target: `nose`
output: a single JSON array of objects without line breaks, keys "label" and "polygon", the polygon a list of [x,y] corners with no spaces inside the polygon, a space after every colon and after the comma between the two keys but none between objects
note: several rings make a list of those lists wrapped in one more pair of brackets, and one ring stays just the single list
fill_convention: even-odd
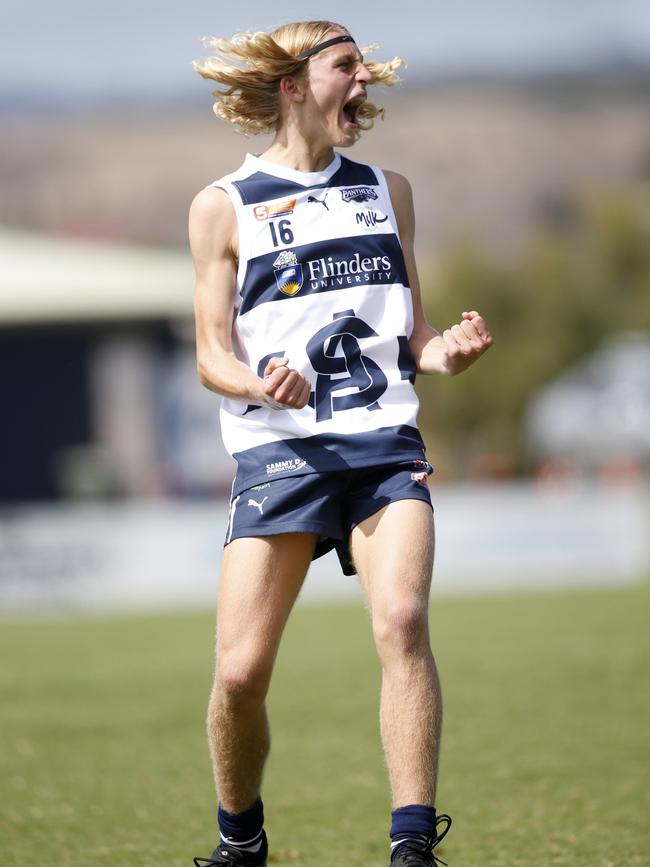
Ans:
[{"label": "nose", "polygon": [[361,62],[359,62],[357,68],[356,76],[355,77],[358,82],[366,83],[370,81],[372,77],[370,72],[365,65]]}]

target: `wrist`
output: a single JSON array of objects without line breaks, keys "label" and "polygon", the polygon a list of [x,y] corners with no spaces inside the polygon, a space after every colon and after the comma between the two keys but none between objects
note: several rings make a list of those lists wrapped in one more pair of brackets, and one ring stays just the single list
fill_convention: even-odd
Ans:
[{"label": "wrist", "polygon": [[259,377],[255,377],[250,384],[247,390],[246,398],[252,402],[263,404],[267,395],[264,390],[264,383],[263,379]]},{"label": "wrist", "polygon": [[281,409],[286,409],[287,407],[275,399],[266,392],[264,379],[258,377],[255,383],[252,385],[249,399],[253,402],[258,403],[264,407],[276,410]]}]

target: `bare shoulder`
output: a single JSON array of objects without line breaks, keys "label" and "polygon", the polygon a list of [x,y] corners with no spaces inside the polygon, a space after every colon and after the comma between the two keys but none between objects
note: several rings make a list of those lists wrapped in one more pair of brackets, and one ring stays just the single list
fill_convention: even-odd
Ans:
[{"label": "bare shoulder", "polygon": [[410,183],[404,175],[391,171],[384,171],[384,174],[401,236],[403,241],[407,242],[414,234],[414,212],[412,188]]},{"label": "bare shoulder", "polygon": [[222,223],[235,220],[235,211],[231,200],[226,191],[221,188],[213,186],[208,186],[197,193],[190,206],[190,223],[197,222],[202,223],[206,222],[211,223],[217,222]]},{"label": "bare shoulder", "polygon": [[224,189],[212,186],[208,186],[201,190],[194,198],[190,206],[189,219],[189,229],[190,245],[195,256],[215,251],[219,249],[227,250],[236,255],[237,245],[237,222],[234,207],[230,198]]},{"label": "bare shoulder", "polygon": [[411,192],[411,185],[408,178],[398,172],[394,172],[389,169],[383,169],[384,175],[389,188],[392,193],[393,189],[399,192]]},{"label": "bare shoulder", "polygon": [[390,192],[392,197],[401,197],[412,198],[412,188],[410,183],[406,177],[400,173],[389,170],[384,170],[384,175]]}]

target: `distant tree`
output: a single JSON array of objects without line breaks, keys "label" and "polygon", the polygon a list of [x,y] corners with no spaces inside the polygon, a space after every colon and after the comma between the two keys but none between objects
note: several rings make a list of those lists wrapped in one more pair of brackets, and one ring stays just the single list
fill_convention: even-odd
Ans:
[{"label": "distant tree", "polygon": [[581,358],[593,351],[604,339],[621,330],[650,331],[650,189],[640,186],[636,194],[609,192],[594,193],[577,204],[579,219],[571,232],[546,229],[516,263],[497,262],[468,246],[442,252],[435,274],[423,267],[423,296],[429,321],[438,328],[457,320],[462,310],[479,309],[487,318],[495,337],[495,346],[474,367],[457,377],[418,377],[417,387],[421,400],[420,423],[427,439],[430,457],[457,478],[477,474],[477,466],[489,473],[526,473],[521,421],[524,409],[536,390]]}]

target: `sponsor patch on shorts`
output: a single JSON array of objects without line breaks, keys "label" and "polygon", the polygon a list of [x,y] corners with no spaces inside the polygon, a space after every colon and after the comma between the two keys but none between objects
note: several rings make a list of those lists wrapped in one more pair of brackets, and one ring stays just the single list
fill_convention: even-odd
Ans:
[{"label": "sponsor patch on shorts", "polygon": [[271,463],[266,465],[266,471],[267,475],[274,475],[278,473],[291,472],[301,469],[308,465],[304,459],[294,458],[295,459],[284,460]]}]

